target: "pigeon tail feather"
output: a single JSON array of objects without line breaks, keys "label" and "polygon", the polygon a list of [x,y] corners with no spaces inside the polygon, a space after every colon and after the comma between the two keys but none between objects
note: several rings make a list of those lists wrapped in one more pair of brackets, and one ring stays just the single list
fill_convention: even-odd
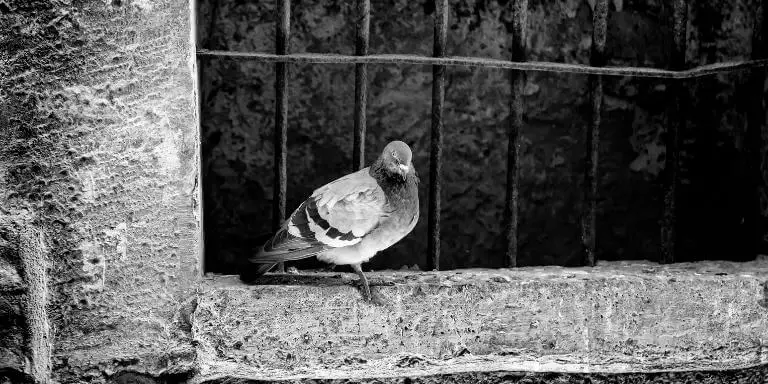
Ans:
[{"label": "pigeon tail feather", "polygon": [[298,260],[314,256],[327,249],[322,243],[293,235],[284,227],[279,230],[275,235],[262,246],[257,254],[250,257],[249,259],[252,263],[263,264],[272,264],[280,262]]},{"label": "pigeon tail feather", "polygon": [[245,282],[250,282],[263,275],[271,269],[277,264],[275,263],[265,263],[261,264],[253,264],[249,267],[246,267],[240,274],[240,279]]}]

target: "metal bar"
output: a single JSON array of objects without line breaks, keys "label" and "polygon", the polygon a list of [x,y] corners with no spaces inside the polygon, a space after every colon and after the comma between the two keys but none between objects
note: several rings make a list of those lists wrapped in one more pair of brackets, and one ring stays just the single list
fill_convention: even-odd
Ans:
[{"label": "metal bar", "polygon": [[[354,171],[364,168],[365,164],[365,143],[366,121],[367,91],[367,63],[357,63],[355,66],[355,105],[353,151],[353,169]],[[369,38],[370,16],[371,11],[370,4],[370,0],[358,0],[357,3],[356,48],[355,53],[358,56],[367,56],[369,48]]]},{"label": "metal bar", "polygon": [[495,59],[468,57],[428,57],[404,54],[383,54],[363,56],[356,56],[333,54],[301,53],[285,55],[279,55],[267,53],[206,50],[202,49],[197,51],[198,56],[206,56],[229,57],[239,59],[249,59],[267,62],[355,64],[359,63],[376,64],[414,64],[493,68],[542,72],[554,72],[580,74],[598,74],[610,76],[627,76],[651,78],[688,79],[728,72],[768,66],[768,59],[752,60],[736,62],[725,62],[706,65],[686,70],[671,70],[636,67],[593,67],[588,65],[530,61],[524,62],[519,62]]},{"label": "metal bar", "polygon": [[[667,125],[666,146],[664,209],[661,232],[661,246],[660,263],[675,263],[677,246],[677,195],[680,167],[679,154],[681,143],[681,137],[680,133],[684,128],[685,121],[684,106],[686,88],[682,81],[676,81],[671,88],[674,100],[668,113],[669,121]],[[687,0],[675,0],[673,15],[674,19],[673,34],[673,44],[671,56],[671,64],[672,70],[682,70],[685,66],[686,34],[688,7]]]},{"label": "metal bar", "polygon": [[[440,270],[440,247],[441,176],[442,164],[443,136],[443,109],[445,93],[445,79],[446,67],[442,65],[433,65],[433,72],[431,140],[430,173],[428,229],[429,234],[427,270]],[[434,57],[445,57],[446,51],[448,16],[448,0],[435,0],[434,31]]]},{"label": "metal bar", "polygon": [[[755,68],[751,70],[749,83],[751,88],[750,107],[748,118],[748,124],[745,136],[746,189],[745,194],[743,219],[748,242],[746,250],[752,258],[760,253],[762,247],[764,227],[761,211],[760,200],[763,177],[761,171],[763,141],[761,133],[765,121],[764,88],[767,71],[763,68]],[[755,12],[756,19],[753,32],[751,59],[764,59],[768,54],[768,14],[768,1],[759,1],[760,9]]]},{"label": "metal bar", "polygon": [[[274,183],[275,181],[273,200],[273,229],[277,230],[285,219],[286,211],[287,179],[287,129],[288,123],[287,119],[288,99],[288,62],[276,62],[275,67],[276,76],[275,85],[276,100],[275,117],[274,144]],[[287,54],[290,35],[290,0],[277,0],[276,47],[276,54],[281,55]],[[284,263],[278,263],[278,271],[284,272]]]},{"label": "metal bar", "polygon": [[[511,88],[510,117],[508,131],[507,195],[505,210],[507,243],[506,258],[507,267],[513,268],[518,266],[518,257],[519,193],[519,166],[520,144],[519,136],[523,126],[523,91],[525,79],[525,73],[520,70],[511,70],[510,75]],[[526,62],[525,30],[526,32],[528,0],[513,0],[513,27],[511,40],[512,48],[512,60],[519,63]]]},{"label": "metal bar", "polygon": [[[597,261],[595,253],[596,241],[596,229],[598,182],[599,139],[603,98],[603,80],[602,75],[589,74],[590,95],[592,110],[591,124],[587,127],[586,140],[586,146],[587,150],[584,179],[584,187],[585,205],[582,222],[582,239],[584,250],[584,263],[589,266],[595,266]],[[604,52],[607,35],[607,26],[608,4],[607,0],[598,0],[593,9],[593,27],[590,65],[597,67],[603,67],[606,61]]]}]

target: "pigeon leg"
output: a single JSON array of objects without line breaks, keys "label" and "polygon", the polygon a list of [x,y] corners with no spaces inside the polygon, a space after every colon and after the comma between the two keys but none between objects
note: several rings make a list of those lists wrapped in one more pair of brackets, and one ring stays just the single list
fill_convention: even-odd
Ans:
[{"label": "pigeon leg", "polygon": [[363,272],[360,264],[352,264],[351,266],[355,272],[360,278],[360,281],[363,285],[365,295],[367,300],[371,302],[372,298],[371,293],[368,281]]}]

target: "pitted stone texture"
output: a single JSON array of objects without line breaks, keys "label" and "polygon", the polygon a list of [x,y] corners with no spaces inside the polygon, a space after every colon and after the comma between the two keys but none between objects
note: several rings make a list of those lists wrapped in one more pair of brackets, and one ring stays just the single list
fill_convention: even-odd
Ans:
[{"label": "pitted stone texture", "polygon": [[48,307],[54,342],[52,380],[64,383],[103,382],[121,369],[161,376],[189,372],[196,353],[176,318],[198,277],[199,233],[196,146],[198,140],[190,1],[160,0],[84,1],[0,0],[0,215],[24,213],[49,243],[46,255],[50,261]]},{"label": "pitted stone texture", "polygon": [[202,373],[254,369],[258,377],[275,378],[315,377],[333,373],[346,377],[371,377],[366,374],[399,372],[412,366],[449,368],[463,364],[470,371],[485,363],[485,369],[621,372],[687,369],[694,370],[745,367],[768,363],[768,310],[761,305],[768,273],[768,263],[765,259],[749,263],[713,262],[666,266],[643,262],[606,262],[593,269],[548,267],[507,270],[466,270],[422,273],[384,272],[368,274],[378,285],[373,288],[383,305],[366,304],[350,283],[357,278],[338,274],[274,275],[263,278],[264,285],[245,286],[234,278],[223,277],[210,280],[192,316],[192,333],[199,344]]}]

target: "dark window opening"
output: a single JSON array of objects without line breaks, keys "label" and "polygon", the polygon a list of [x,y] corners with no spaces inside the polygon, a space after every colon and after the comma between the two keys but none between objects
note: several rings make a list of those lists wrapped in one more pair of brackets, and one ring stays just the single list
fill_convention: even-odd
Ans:
[{"label": "dark window opening", "polygon": [[[511,68],[487,62],[445,66],[439,220],[439,269],[544,265],[578,266],[601,260],[648,259],[665,263],[715,259],[746,261],[768,251],[764,234],[766,204],[761,134],[764,124],[764,12],[689,2],[686,12],[675,12],[686,2],[573,2],[579,5],[514,0],[482,2],[448,2],[444,56],[532,62],[518,82],[519,115],[510,106],[515,96]],[[282,1],[249,2],[199,0],[199,45],[205,264],[205,272],[237,273],[245,259],[272,234],[275,198],[276,58],[270,56],[234,57],[233,52],[274,54],[279,49],[276,8]],[[356,165],[356,65],[352,61],[308,57],[287,64],[287,98],[286,215],[290,214],[313,190],[352,171]],[[433,118],[433,63],[396,59],[367,62],[364,151],[367,166],[389,140],[400,139],[411,145],[420,179],[421,221],[408,237],[363,265],[365,269],[429,269],[434,247],[429,223]],[[360,1],[304,1],[291,3],[288,54],[360,54],[358,27]],[[441,14],[441,1],[384,1],[371,1],[369,45],[363,53],[441,56],[435,49],[435,18]],[[518,140],[517,236],[512,243],[508,234],[508,143],[513,120],[522,113]],[[586,135],[597,131],[596,194],[592,195],[587,159],[594,149]],[[301,270],[326,266],[312,258],[290,264]],[[604,48],[600,46],[600,7],[607,7]],[[515,21],[526,18],[524,39],[515,39]],[[588,67],[606,67],[599,79]],[[670,157],[678,159],[674,175],[670,175]],[[706,66],[719,63],[735,63],[721,69]],[[527,4],[524,12],[515,12],[516,4]],[[596,226],[584,225],[593,213]],[[686,76],[665,71],[691,70]],[[593,97],[599,87],[603,97]]]}]

